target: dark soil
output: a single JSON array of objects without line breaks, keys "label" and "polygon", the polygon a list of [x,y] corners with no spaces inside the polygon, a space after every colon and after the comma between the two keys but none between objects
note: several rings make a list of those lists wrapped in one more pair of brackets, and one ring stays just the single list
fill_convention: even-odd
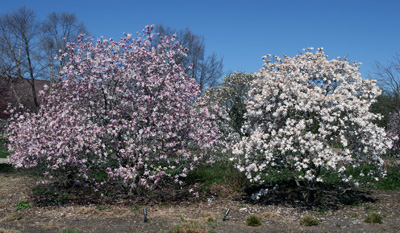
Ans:
[{"label": "dark soil", "polygon": [[[32,233],[47,232],[60,232],[64,229],[75,229],[84,232],[168,232],[180,226],[188,225],[195,226],[196,232],[400,232],[400,191],[361,190],[345,192],[341,195],[326,195],[310,204],[298,200],[299,193],[289,188],[269,193],[257,201],[252,200],[248,194],[244,193],[234,192],[231,188],[217,185],[205,188],[197,187],[201,191],[199,199],[187,191],[169,187],[154,192],[131,197],[121,193],[107,193],[102,198],[98,193],[94,194],[83,188],[63,189],[61,185],[39,186],[35,183],[40,179],[17,172],[9,171],[0,173],[0,232],[28,232]],[[366,223],[365,217],[375,211],[385,217],[382,224]],[[256,215],[262,218],[262,225],[257,227],[245,226],[246,218],[251,215]],[[300,220],[309,215],[316,217],[321,223],[316,226],[308,226],[300,225]],[[18,209],[14,208],[21,201],[27,201],[31,207],[27,209]],[[148,222],[144,222],[143,207],[148,211]],[[229,207],[230,211],[227,218],[223,221],[224,214]]]}]

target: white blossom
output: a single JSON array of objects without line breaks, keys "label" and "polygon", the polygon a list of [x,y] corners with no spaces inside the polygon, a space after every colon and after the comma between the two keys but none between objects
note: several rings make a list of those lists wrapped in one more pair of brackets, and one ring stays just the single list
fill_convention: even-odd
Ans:
[{"label": "white blossom", "polygon": [[[268,60],[257,74],[248,95],[246,120],[242,130],[248,136],[244,137],[234,146],[233,153],[236,157],[236,166],[240,171],[244,171],[251,182],[263,182],[263,177],[267,177],[269,172],[273,170],[291,169],[297,172],[296,179],[310,184],[324,181],[319,170],[332,170],[342,173],[347,169],[344,165],[350,164],[357,166],[362,162],[376,163],[379,167],[383,162],[379,155],[384,153],[392,143],[383,130],[372,122],[380,116],[369,112],[369,108],[381,91],[374,80],[366,80],[361,77],[358,65],[351,64],[344,58],[329,60],[321,47],[316,51],[310,48],[295,57],[274,58],[273,62]],[[343,181],[349,182],[353,177],[344,177]]]}]

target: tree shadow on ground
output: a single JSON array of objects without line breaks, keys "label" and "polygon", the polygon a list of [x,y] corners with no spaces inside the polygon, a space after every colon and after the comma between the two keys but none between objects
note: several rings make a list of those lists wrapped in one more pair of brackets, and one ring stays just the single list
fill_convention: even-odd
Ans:
[{"label": "tree shadow on ground", "polygon": [[14,169],[11,165],[2,163],[0,163],[0,173],[11,173],[15,170]]},{"label": "tree shadow on ground", "polygon": [[39,184],[33,188],[31,198],[36,205],[40,207],[49,206],[59,206],[75,204],[78,205],[89,205],[93,204],[98,205],[111,204],[134,205],[147,205],[151,206],[160,204],[181,205],[193,203],[201,201],[206,201],[210,194],[206,192],[198,198],[193,193],[188,191],[191,187],[178,188],[176,184],[168,184],[160,188],[153,190],[129,195],[127,190],[110,185],[108,186],[103,186],[101,190],[95,192],[93,188],[77,185],[66,189],[59,181],[46,184]]},{"label": "tree shadow on ground", "polygon": [[[261,205],[280,205],[288,207],[297,208],[303,210],[338,210],[347,205],[357,206],[366,203],[373,203],[378,200],[371,197],[372,192],[353,188],[351,186],[344,184],[331,184],[325,185],[316,190],[312,201],[306,201],[304,198],[304,194],[306,190],[298,187],[289,181],[288,183],[283,183],[266,186],[251,186],[245,189],[245,194],[239,199],[247,203]],[[259,196],[259,198],[254,198],[256,197],[255,193],[260,192],[260,190],[264,190],[264,195]]]}]

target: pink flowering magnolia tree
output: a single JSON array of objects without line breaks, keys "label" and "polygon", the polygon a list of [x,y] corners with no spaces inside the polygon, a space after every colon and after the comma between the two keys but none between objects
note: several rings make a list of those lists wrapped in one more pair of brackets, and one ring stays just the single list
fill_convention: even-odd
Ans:
[{"label": "pink flowering magnolia tree", "polygon": [[[151,189],[165,181],[167,177],[179,183],[200,162],[205,163],[213,161],[212,153],[220,148],[219,133],[212,110],[204,105],[205,101],[198,101],[201,92],[195,80],[186,76],[185,71],[176,61],[178,57],[185,56],[182,46],[172,38],[164,37],[157,46],[152,45],[152,27],[147,26],[143,34],[133,38],[128,34],[118,42],[113,40],[99,39],[95,42],[80,35],[76,43],[70,43],[66,53],[60,55],[60,59],[67,58],[69,62],[65,65],[60,74],[60,81],[44,94],[44,100],[39,112],[13,116],[9,129],[9,150],[13,153],[9,160],[14,166],[27,168],[42,166],[47,177],[67,178],[67,182],[83,182],[87,184],[98,186],[110,181],[121,184],[132,192],[141,188]],[[101,182],[94,178],[100,173],[108,177]]]},{"label": "pink flowering magnolia tree", "polygon": [[380,116],[369,112],[369,108],[381,91],[373,80],[361,79],[358,64],[351,65],[346,59],[335,59],[329,60],[321,48],[314,52],[311,47],[295,57],[277,57],[267,56],[263,58],[265,63],[252,84],[247,105],[247,119],[242,129],[246,136],[234,147],[233,153],[237,162],[236,167],[245,173],[251,182],[261,184],[265,182],[270,174],[277,172],[283,175],[283,171],[290,173],[290,179],[294,179],[297,185],[306,189],[305,198],[311,198],[312,191],[332,172],[338,172],[344,182],[352,182],[352,177],[343,173],[349,165],[358,166],[363,162],[382,165],[383,161],[379,156],[391,147],[391,141],[387,136],[384,129],[379,127],[371,122]]}]

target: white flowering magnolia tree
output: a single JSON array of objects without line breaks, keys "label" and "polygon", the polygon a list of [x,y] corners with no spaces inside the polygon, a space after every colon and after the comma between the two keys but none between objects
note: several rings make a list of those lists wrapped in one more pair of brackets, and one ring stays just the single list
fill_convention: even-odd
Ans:
[{"label": "white flowering magnolia tree", "polygon": [[246,135],[234,148],[233,153],[237,161],[236,166],[240,171],[244,171],[251,182],[261,184],[265,182],[269,174],[276,172],[290,171],[290,179],[294,179],[297,185],[302,187],[309,191],[314,189],[331,172],[339,172],[343,181],[348,182],[352,180],[352,176],[345,176],[344,172],[349,165],[356,166],[363,162],[382,165],[383,161],[379,156],[391,147],[391,142],[387,137],[384,129],[379,127],[371,122],[380,116],[369,112],[369,108],[381,91],[373,80],[362,79],[359,70],[358,64],[351,65],[345,58],[328,60],[326,55],[321,48],[315,51],[311,47],[295,57],[273,57],[269,55],[263,58],[265,62],[264,66],[257,75],[252,88],[249,92],[249,99],[247,103],[247,120],[242,129]]}]

